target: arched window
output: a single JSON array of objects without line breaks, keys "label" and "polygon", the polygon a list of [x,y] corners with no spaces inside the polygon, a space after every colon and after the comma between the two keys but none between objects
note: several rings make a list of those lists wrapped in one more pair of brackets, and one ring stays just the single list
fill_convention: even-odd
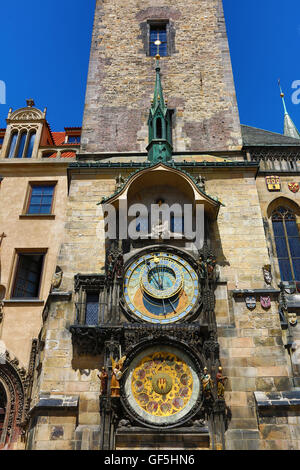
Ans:
[{"label": "arched window", "polygon": [[16,131],[14,131],[11,136],[10,146],[9,149],[8,158],[14,158],[15,150],[17,142],[18,134],[18,132]]},{"label": "arched window", "polygon": [[283,207],[279,207],[273,212],[272,217],[273,228],[280,271],[282,281],[300,281],[300,242],[299,231],[297,226],[295,214],[289,209]]},{"label": "arched window", "polygon": [[34,146],[36,135],[36,131],[32,131],[29,135],[29,141],[27,146],[27,150],[26,153],[25,158],[31,158],[32,156]]},{"label": "arched window", "polygon": [[25,146],[27,136],[27,132],[25,131],[23,131],[19,139],[19,143],[17,153],[15,157],[16,158],[22,158]]}]

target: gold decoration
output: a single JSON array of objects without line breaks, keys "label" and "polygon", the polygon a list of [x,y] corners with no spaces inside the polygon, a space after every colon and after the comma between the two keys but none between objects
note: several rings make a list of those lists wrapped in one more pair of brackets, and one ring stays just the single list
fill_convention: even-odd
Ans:
[{"label": "gold decoration", "polygon": [[152,378],[152,387],[154,391],[155,392],[162,395],[166,395],[167,394],[171,391],[173,383],[172,382],[172,377],[169,375],[164,373],[160,373],[158,374]]},{"label": "gold decoration", "polygon": [[190,368],[183,360],[178,358],[175,354],[164,352],[157,352],[144,357],[133,372],[132,376],[131,385],[132,393],[138,405],[146,412],[154,416],[172,416],[184,409],[190,401],[193,390],[193,379]]}]

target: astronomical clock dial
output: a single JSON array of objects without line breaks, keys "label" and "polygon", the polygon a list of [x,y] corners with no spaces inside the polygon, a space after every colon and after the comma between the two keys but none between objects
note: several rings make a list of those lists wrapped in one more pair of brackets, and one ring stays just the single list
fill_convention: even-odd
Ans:
[{"label": "astronomical clock dial", "polygon": [[182,351],[174,347],[162,346],[157,346],[148,349],[136,356],[132,362],[125,381],[125,395],[128,407],[137,419],[153,426],[173,426],[189,417],[198,401],[201,390],[199,376],[194,365],[192,360]]},{"label": "astronomical clock dial", "polygon": [[192,311],[198,300],[199,296],[199,289],[198,276],[190,264],[181,257],[177,255],[164,252],[157,252],[142,256],[129,267],[125,275],[124,286],[124,298],[129,312],[139,319],[156,324],[164,324],[173,323],[183,319]]}]

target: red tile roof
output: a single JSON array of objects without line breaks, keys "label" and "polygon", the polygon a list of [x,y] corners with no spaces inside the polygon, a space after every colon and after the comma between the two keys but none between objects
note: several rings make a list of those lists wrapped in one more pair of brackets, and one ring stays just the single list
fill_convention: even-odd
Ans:
[{"label": "red tile roof", "polygon": [[61,154],[61,158],[75,158],[76,156],[76,152],[64,152]]},{"label": "red tile roof", "polygon": [[52,132],[53,139],[54,141],[54,145],[59,146],[65,145],[70,146],[77,146],[80,144],[76,143],[65,143],[66,133],[67,132]]},{"label": "red tile roof", "polygon": [[64,144],[65,140],[66,134],[65,132],[52,132],[53,140],[54,138],[54,143],[56,146],[60,146]]}]

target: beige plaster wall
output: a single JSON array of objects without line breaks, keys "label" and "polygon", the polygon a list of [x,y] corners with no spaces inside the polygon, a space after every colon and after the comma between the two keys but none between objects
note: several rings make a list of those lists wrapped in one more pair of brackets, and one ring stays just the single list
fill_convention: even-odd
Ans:
[{"label": "beige plaster wall", "polygon": [[[47,249],[42,275],[39,304],[27,302],[11,303],[5,301],[3,322],[0,328],[1,334],[0,338],[5,344],[8,351],[19,359],[21,365],[27,368],[31,346],[31,340],[39,334],[41,323],[41,316],[43,309],[43,304],[46,300],[50,289],[51,280],[56,267],[57,257],[63,234],[64,228],[67,192],[66,166],[44,165],[33,166],[29,164],[15,165],[8,165],[2,164],[0,168],[1,174],[4,178],[0,188],[0,233],[5,232],[7,237],[3,240],[1,252],[1,283],[6,287],[6,295],[5,300],[10,300],[15,271],[16,249]],[[54,218],[45,219],[36,217],[20,218],[23,213],[24,206],[28,192],[29,182],[56,181],[53,210]]]}]

